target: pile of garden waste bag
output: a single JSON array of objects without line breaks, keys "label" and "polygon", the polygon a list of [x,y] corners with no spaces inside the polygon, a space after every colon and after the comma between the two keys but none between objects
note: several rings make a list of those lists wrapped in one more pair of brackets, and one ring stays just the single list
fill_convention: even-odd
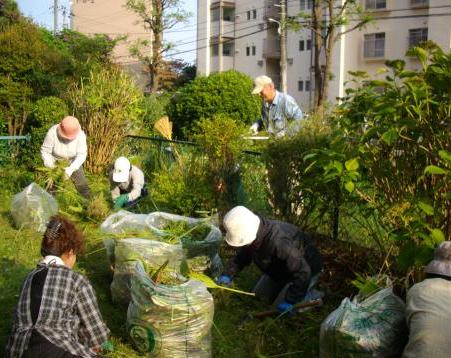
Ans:
[{"label": "pile of garden waste bag", "polygon": [[359,302],[358,298],[352,300],[345,298],[337,309],[330,314],[322,323],[320,333],[320,358],[377,357],[399,357],[402,352],[406,342],[405,305],[403,301],[393,293],[391,286],[382,289],[365,299]]},{"label": "pile of garden waste bag", "polygon": [[[184,273],[188,270],[216,275],[222,271],[222,264],[218,254],[218,249],[222,236],[218,228],[202,219],[195,219],[167,213],[157,212],[149,214],[135,214],[125,211],[119,211],[106,219],[101,226],[101,230],[107,237],[104,241],[109,259],[114,269],[114,275],[111,287],[112,297],[114,302],[126,304],[130,301],[130,278],[134,271],[134,265],[138,261],[143,263],[148,273],[154,273],[164,265],[164,272],[170,272],[174,275]],[[167,280],[172,278],[166,275]]]},{"label": "pile of garden waste bag", "polygon": [[58,205],[56,199],[48,193],[36,183],[30,183],[24,190],[13,197],[11,203],[11,215],[17,228],[30,228],[42,233],[46,230],[46,226],[50,217],[58,213]]},{"label": "pile of garden waste bag", "polygon": [[202,282],[194,280],[188,280],[182,283],[170,285],[160,284],[151,279],[142,263],[135,262],[134,274],[131,278],[131,294],[132,298],[127,312],[127,332],[132,343],[137,350],[150,356],[161,358],[211,358],[211,328],[213,320],[214,310],[213,298]]}]

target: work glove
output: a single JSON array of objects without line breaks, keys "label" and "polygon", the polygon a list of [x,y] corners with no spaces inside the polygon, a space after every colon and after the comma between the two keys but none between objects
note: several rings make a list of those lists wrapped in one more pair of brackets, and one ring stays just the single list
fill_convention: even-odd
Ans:
[{"label": "work glove", "polygon": [[254,123],[250,128],[250,132],[254,135],[257,135],[258,133],[259,125],[258,123]]},{"label": "work glove", "polygon": [[121,209],[129,200],[128,199],[128,194],[121,194],[114,202],[114,209],[119,210],[117,209]]},{"label": "work glove", "polygon": [[277,309],[280,313],[291,312],[289,313],[294,314],[293,310],[292,312],[293,306],[294,305],[285,301],[284,301],[277,305]]},{"label": "work glove", "polygon": [[221,275],[216,279],[216,283],[220,285],[229,286],[231,284],[232,280],[233,279],[229,276],[224,274],[222,275]]},{"label": "work glove", "polygon": [[66,179],[69,179],[73,173],[75,171],[72,168],[68,167],[64,168],[64,170]]}]

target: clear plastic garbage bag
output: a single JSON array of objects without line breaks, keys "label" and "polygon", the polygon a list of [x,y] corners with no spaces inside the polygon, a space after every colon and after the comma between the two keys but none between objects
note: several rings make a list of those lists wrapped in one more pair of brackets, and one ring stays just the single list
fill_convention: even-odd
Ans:
[{"label": "clear plastic garbage bag", "polygon": [[116,240],[114,244],[114,273],[113,280],[111,284],[111,292],[113,301],[117,303],[128,304],[131,298],[130,294],[131,286],[130,279],[135,269],[136,262],[144,262],[147,268],[158,269],[168,261],[166,269],[175,272],[180,272],[180,267],[184,258],[184,254],[181,245],[168,244],[163,242],[145,239],[135,238],[124,238],[126,239]]},{"label": "clear plastic garbage bag", "polygon": [[50,217],[58,213],[58,205],[56,199],[48,193],[36,183],[32,183],[26,187],[23,191],[17,194],[12,198],[11,205],[11,213],[16,227],[20,229],[24,227],[33,229],[41,233],[45,232],[47,223],[48,223]]},{"label": "clear plastic garbage bag", "polygon": [[128,309],[127,318],[127,328],[128,336],[137,350],[152,357],[163,358],[211,358],[211,330],[214,312],[213,298],[203,283],[195,280],[190,280],[182,284],[173,286],[157,284],[146,274],[141,263],[136,263],[135,272],[131,279],[132,299]]},{"label": "clear plastic garbage bag", "polygon": [[344,298],[339,307],[326,318],[321,325],[320,336],[320,357],[325,358],[386,357],[399,357],[402,352],[406,342],[405,305],[403,301],[393,293],[391,288],[384,288],[361,302]]}]

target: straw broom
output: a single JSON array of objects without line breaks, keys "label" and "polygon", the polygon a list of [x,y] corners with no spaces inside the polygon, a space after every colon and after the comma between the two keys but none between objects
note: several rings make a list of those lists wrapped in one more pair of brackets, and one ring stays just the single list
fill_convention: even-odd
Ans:
[{"label": "straw broom", "polygon": [[[155,122],[154,127],[154,129],[160,133],[165,139],[172,140],[172,122],[170,122],[168,117],[167,116],[163,116]],[[177,161],[181,166],[182,164],[182,159],[180,155],[175,146],[173,143],[170,143],[170,146],[173,151]]]}]

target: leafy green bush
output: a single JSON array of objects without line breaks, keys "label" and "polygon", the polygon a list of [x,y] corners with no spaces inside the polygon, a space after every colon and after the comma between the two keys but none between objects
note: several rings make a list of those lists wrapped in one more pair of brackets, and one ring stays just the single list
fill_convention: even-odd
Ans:
[{"label": "leafy green bush", "polygon": [[234,71],[227,71],[213,74],[207,77],[199,77],[183,87],[173,96],[168,107],[168,112],[169,116],[174,123],[175,131],[178,136],[188,136],[192,131],[192,127],[195,121],[204,118],[210,118],[216,114],[224,114],[233,119],[242,123],[248,124],[256,120],[260,115],[260,99],[256,96],[251,94],[253,85],[251,78],[244,74]]},{"label": "leafy green bush", "polygon": [[244,204],[244,191],[240,175],[240,169],[239,165],[245,143],[242,137],[246,130],[243,124],[231,118],[224,114],[218,114],[209,119],[203,119],[196,123],[194,138],[201,148],[205,157],[207,158],[205,171],[207,182],[211,184],[210,189],[216,199],[216,206],[219,211],[225,211],[238,204]]},{"label": "leafy green bush", "polygon": [[70,90],[68,96],[75,115],[80,121],[81,126],[86,133],[88,141],[88,155],[86,163],[87,169],[94,173],[100,173],[106,166],[112,162],[115,150],[122,139],[139,119],[142,112],[140,105],[143,96],[141,91],[136,86],[133,80],[118,68],[101,67],[92,71],[89,78],[81,80],[80,84],[75,84]]}]

